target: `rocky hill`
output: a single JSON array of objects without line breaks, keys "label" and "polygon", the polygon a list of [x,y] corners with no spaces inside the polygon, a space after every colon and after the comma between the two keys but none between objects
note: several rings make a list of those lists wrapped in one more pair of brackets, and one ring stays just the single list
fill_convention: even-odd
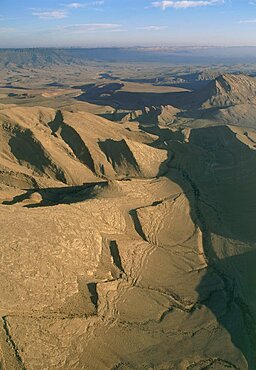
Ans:
[{"label": "rocky hill", "polygon": [[[0,362],[3,369],[33,369],[37,368],[66,369],[139,369],[146,368],[165,369],[254,369],[256,361],[255,342],[256,324],[255,265],[255,235],[256,132],[232,126],[218,126],[173,130],[159,129],[158,136],[151,135],[139,129],[138,125],[110,121],[85,112],[75,113],[39,107],[28,108],[13,107],[0,110],[1,129],[0,182],[1,265],[0,306],[2,321]],[[230,88],[220,80],[216,97],[226,95]]]}]

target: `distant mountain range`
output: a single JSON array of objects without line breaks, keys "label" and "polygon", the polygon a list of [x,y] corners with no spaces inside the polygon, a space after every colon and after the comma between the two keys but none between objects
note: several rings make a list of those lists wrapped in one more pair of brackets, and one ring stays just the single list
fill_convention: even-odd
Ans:
[{"label": "distant mountain range", "polygon": [[68,64],[80,64],[86,61],[126,62],[153,62],[179,64],[199,64],[204,65],[216,63],[217,64],[224,63],[228,64],[241,63],[252,63],[256,62],[256,47],[178,47],[156,48],[132,47],[130,48],[68,48],[64,49],[46,48],[16,49],[0,49],[0,66],[4,67],[13,65],[22,67],[27,66],[39,67],[51,65]]}]

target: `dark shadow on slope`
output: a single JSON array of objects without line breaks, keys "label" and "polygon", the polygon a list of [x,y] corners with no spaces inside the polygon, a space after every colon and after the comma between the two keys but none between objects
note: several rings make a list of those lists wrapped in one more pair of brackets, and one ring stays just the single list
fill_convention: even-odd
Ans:
[{"label": "dark shadow on slope", "polygon": [[[253,370],[256,368],[256,297],[255,293],[256,279],[256,250],[252,251],[219,260],[210,261],[208,269],[197,288],[200,298],[200,303],[209,308],[215,316],[218,321],[228,332],[234,345],[242,352],[248,364],[248,369]],[[220,290],[216,289],[216,276],[222,280],[223,287]]]},{"label": "dark shadow on slope", "polygon": [[93,159],[89,150],[85,144],[84,143],[80,136],[71,126],[67,125],[63,125],[62,129],[60,134],[63,139],[69,146],[80,161],[82,163],[88,167],[92,172],[95,172],[95,168]]},{"label": "dark shadow on slope", "polygon": [[99,114],[99,116],[106,119],[114,122],[118,122],[122,121],[122,119],[130,112],[121,112],[115,111],[112,113],[105,113]]},{"label": "dark shadow on slope", "polygon": [[61,111],[59,110],[57,110],[54,120],[48,123],[49,126],[52,132],[52,135],[56,135],[57,130],[58,131],[61,126],[63,122],[63,115]]},{"label": "dark shadow on slope", "polygon": [[141,125],[147,126],[158,125],[159,117],[160,116],[162,112],[162,108],[160,107],[153,106],[148,109],[144,108],[142,109],[142,113],[140,116],[132,118],[132,114],[130,120],[131,121],[137,121]]},{"label": "dark shadow on slope", "polygon": [[[102,117],[115,122],[119,122],[123,120],[123,119],[127,120],[131,122],[138,122],[141,126],[145,127],[158,126],[159,124],[159,117],[161,120],[161,115],[165,108],[165,106],[152,106],[150,107],[144,107],[138,111],[126,111],[120,110],[122,111],[115,110],[114,112],[101,114],[99,115]],[[174,122],[176,114],[169,113],[169,121],[166,116],[166,124],[170,124]],[[166,106],[168,110],[169,106]]]},{"label": "dark shadow on slope", "polygon": [[158,136],[159,138],[151,144],[148,144],[151,146],[156,148],[160,145],[161,147],[165,149],[165,145],[166,144],[162,145],[161,144],[168,141],[178,141],[183,142],[184,140],[184,135],[181,130],[171,130],[167,128],[159,128],[161,127],[154,125],[148,126],[142,125],[138,125],[141,130],[150,134]]},{"label": "dark shadow on slope", "polygon": [[97,289],[97,284],[95,283],[88,283],[87,286],[90,293],[90,295],[91,301],[96,308],[97,311],[98,305],[98,298],[99,300]]},{"label": "dark shadow on slope", "polygon": [[109,246],[111,256],[116,267],[122,272],[124,272],[124,270],[122,264],[120,255],[117,243],[115,240],[111,240]]},{"label": "dark shadow on slope", "polygon": [[144,241],[148,241],[145,234],[144,233],[141,223],[138,217],[137,211],[135,208],[133,211],[132,209],[129,213],[132,219],[134,226],[135,229],[138,234]]},{"label": "dark shadow on slope", "polygon": [[[217,79],[208,81],[201,84],[201,87],[192,91],[170,92],[164,93],[142,92],[134,92],[121,90],[123,86],[122,84],[112,83],[101,85],[92,85],[79,86],[85,92],[76,98],[77,100],[100,105],[107,105],[117,109],[130,110],[137,110],[142,109],[145,107],[170,105],[181,110],[196,110],[200,108],[202,104],[208,101],[209,104],[221,107],[221,103],[226,107],[233,104],[227,99],[221,99],[222,95],[220,94],[218,100],[218,90],[216,86],[217,80],[221,83],[221,76]],[[215,103],[213,98],[216,98]]]},{"label": "dark shadow on slope", "polygon": [[64,122],[63,116],[61,111],[57,111],[55,118],[52,122],[48,123],[52,131],[52,134],[56,136],[56,134],[58,131],[61,137],[70,148],[78,159],[82,163],[88,167],[91,171],[95,173],[95,168],[93,159],[89,150],[82,139],[77,131],[72,127]]},{"label": "dark shadow on slope", "polygon": [[[79,87],[85,90],[85,92],[76,98],[77,100],[95,104],[100,105],[107,105],[112,107],[116,109],[131,110],[143,109],[146,106],[152,106],[171,105],[177,108],[181,108],[185,105],[186,106],[191,98],[191,92],[181,92],[161,93],[139,92],[134,92],[120,91],[122,84],[115,83],[111,84],[107,84],[102,87],[99,85],[87,85]],[[113,84],[115,86],[113,89]]]},{"label": "dark shadow on slope", "polygon": [[27,129],[28,130],[15,130],[14,135],[9,140],[9,145],[12,153],[20,163],[25,162],[40,172],[44,172],[44,167],[50,167],[51,163],[39,142],[35,140],[31,131]]},{"label": "dark shadow on slope", "polygon": [[110,139],[98,143],[99,147],[106,156],[108,161],[113,167],[117,174],[122,175],[129,176],[129,175],[133,176],[140,175],[140,169],[138,164],[132,152],[124,139],[117,141]]},{"label": "dark shadow on slope", "polygon": [[20,203],[27,200],[31,200],[33,202],[32,194],[39,194],[41,197],[41,201],[38,203],[33,203],[25,205],[24,207],[29,208],[45,207],[49,206],[53,206],[61,204],[71,204],[85,201],[94,198],[102,190],[109,184],[106,182],[100,182],[98,183],[93,183],[85,184],[80,186],[76,186],[56,188],[34,189],[30,189],[26,191],[26,193],[19,195],[15,197],[10,201],[5,201],[1,204],[6,205],[12,205]]},{"label": "dark shadow on slope", "polygon": [[87,84],[79,86],[74,86],[75,89],[80,89],[84,91],[87,95],[89,97],[96,97],[100,95],[108,94],[112,94],[124,87],[124,84],[122,83],[112,82],[114,83],[103,83],[99,85],[93,84]]},{"label": "dark shadow on slope", "polygon": [[[256,153],[238,139],[228,127],[221,126],[193,130],[190,135],[189,143],[171,141],[168,143],[169,159],[164,165],[170,167],[165,175],[180,186],[189,200],[192,220],[202,231],[203,246],[208,265],[203,278],[197,288],[199,295],[199,303],[204,305],[212,311],[220,324],[229,332],[232,342],[243,354],[248,364],[248,368],[252,370],[256,369],[256,293],[255,289],[256,277],[255,269],[256,259],[256,252],[255,248],[256,236],[255,220],[256,216],[256,195],[255,191],[256,183]],[[224,254],[231,256],[220,259],[216,253],[219,249],[220,237],[223,242]],[[232,244],[231,240],[235,240],[240,244],[239,249]],[[213,235],[218,235],[217,242]],[[160,146],[161,136],[158,143]]]},{"label": "dark shadow on slope", "polygon": [[64,172],[56,165],[48,155],[44,148],[41,144],[34,136],[32,132],[28,129],[24,130],[16,128],[13,132],[13,136],[9,140],[9,145],[12,153],[16,158],[20,164],[25,164],[29,168],[33,169],[37,173],[41,174],[42,173],[50,174],[51,176],[64,183],[66,183]]}]

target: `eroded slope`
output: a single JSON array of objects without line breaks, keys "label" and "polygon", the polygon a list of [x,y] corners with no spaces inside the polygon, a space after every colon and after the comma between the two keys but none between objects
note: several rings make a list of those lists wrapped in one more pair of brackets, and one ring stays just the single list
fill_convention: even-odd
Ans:
[{"label": "eroded slope", "polygon": [[[0,206],[1,240],[1,295],[0,307],[2,320],[1,345],[1,366],[5,369],[159,369],[254,369],[256,364],[255,341],[256,334],[255,255],[255,171],[255,132],[231,126],[220,126],[169,132],[168,137],[159,130],[159,137],[140,132],[127,131],[124,124],[110,122],[88,114],[60,112],[38,109],[25,118],[16,107],[13,112],[2,112],[3,153],[0,160],[7,168],[30,179],[25,188],[22,183],[3,183],[1,191],[2,202]],[[67,182],[56,176],[55,167],[60,168]],[[32,147],[37,156],[31,156],[26,146]]]}]

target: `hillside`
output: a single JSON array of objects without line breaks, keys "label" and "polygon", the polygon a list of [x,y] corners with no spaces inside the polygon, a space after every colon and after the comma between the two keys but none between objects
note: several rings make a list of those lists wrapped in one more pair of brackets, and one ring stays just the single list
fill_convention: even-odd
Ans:
[{"label": "hillside", "polygon": [[[146,144],[152,142],[154,138],[147,134],[136,132],[131,132],[116,124],[89,113],[73,113],[57,111],[47,108],[25,108],[13,107],[13,108],[0,110],[0,126],[2,151],[0,155],[1,171],[1,182],[18,187],[37,186],[41,187],[55,182],[59,185],[80,185],[86,182],[95,181],[99,178],[138,177],[153,177],[158,174],[160,165],[167,157],[166,151],[155,149]],[[122,156],[117,155],[121,150]]]},{"label": "hillside", "polygon": [[196,97],[198,104],[204,109],[215,107],[221,108],[239,104],[244,104],[246,103],[255,104],[256,100],[256,78],[250,77],[243,75],[238,75],[224,74],[226,75],[221,75],[212,81],[204,88],[200,91]]},{"label": "hillside", "polygon": [[[256,132],[232,126],[218,126],[173,130],[159,129],[157,136],[146,133],[134,123],[113,122],[86,112],[69,112],[40,107],[27,108],[15,106],[0,110],[1,134],[0,215],[2,235],[1,252],[2,257],[1,298],[2,331],[0,339],[1,351],[1,366],[5,369],[33,369],[41,367],[55,369],[140,369],[152,367],[156,369],[170,368],[177,369],[254,369],[255,362],[256,304],[255,290],[251,282],[255,280],[255,194]],[[221,87],[221,94],[228,94],[226,85]]]}]

